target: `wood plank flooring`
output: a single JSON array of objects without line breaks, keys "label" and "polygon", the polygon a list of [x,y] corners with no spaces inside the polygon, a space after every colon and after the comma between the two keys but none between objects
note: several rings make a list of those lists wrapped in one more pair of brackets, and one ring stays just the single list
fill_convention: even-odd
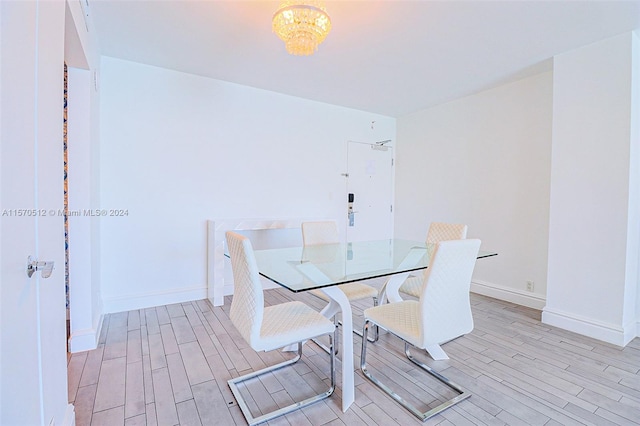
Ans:
[{"label": "wood plank flooring", "polygon": [[[542,324],[539,311],[472,294],[475,331],[444,345],[450,360],[434,361],[416,349],[417,357],[472,393],[470,398],[426,422],[431,425],[640,425],[640,339],[636,338],[624,349]],[[223,307],[214,307],[205,300],[106,315],[98,348],[92,351],[72,354],[68,364],[69,400],[76,408],[76,425],[171,425],[242,425],[246,423],[226,383],[228,379],[282,360],[292,355],[278,351],[256,353],[243,341],[229,320],[230,298]],[[358,367],[356,371],[356,401],[345,414],[340,410],[340,386],[331,398],[268,422],[272,425],[400,425],[423,424],[363,377]],[[247,395],[253,410],[285,405],[324,389],[328,385],[329,357],[312,342],[305,345],[303,359],[292,368],[284,369],[249,384],[242,392]],[[381,331],[380,342],[368,346],[368,363],[374,373],[387,378],[399,392],[425,408],[437,405],[440,395],[447,396],[447,390],[407,361],[401,341]],[[266,304],[273,304],[291,300],[301,300],[320,310],[325,303],[309,294],[295,295],[285,290],[265,291]],[[371,305],[370,300],[354,305],[354,325],[361,326],[361,310]],[[359,367],[361,338],[354,336],[355,360]],[[336,369],[338,385],[341,379],[339,362]]]}]

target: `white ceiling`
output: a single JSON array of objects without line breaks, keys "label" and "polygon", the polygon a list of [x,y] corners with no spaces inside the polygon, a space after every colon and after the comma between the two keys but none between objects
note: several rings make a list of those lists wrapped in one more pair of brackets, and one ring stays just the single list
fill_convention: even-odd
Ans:
[{"label": "white ceiling", "polygon": [[288,55],[283,44],[271,30],[271,17],[280,4],[278,0],[249,1],[177,0],[90,0],[90,14],[95,25],[102,54],[333,104],[396,117],[432,106],[549,69],[554,55],[612,36],[640,28],[640,1],[401,1],[327,1],[327,10],[332,20],[333,29],[316,54],[304,58]]}]

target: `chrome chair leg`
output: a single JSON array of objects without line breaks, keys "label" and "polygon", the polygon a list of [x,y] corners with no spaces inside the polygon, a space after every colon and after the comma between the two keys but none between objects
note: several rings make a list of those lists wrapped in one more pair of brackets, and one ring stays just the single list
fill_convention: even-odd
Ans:
[{"label": "chrome chair leg", "polygon": [[298,348],[297,355],[292,359],[239,377],[228,380],[228,385],[249,425],[253,426],[273,419],[280,416],[304,407],[331,396],[335,390],[335,353],[332,348],[337,339],[337,328],[333,333],[329,335],[331,360],[330,364],[331,374],[330,372],[331,384],[328,390],[304,400],[262,415],[255,417],[251,414],[250,410],[239,389],[239,384],[246,381],[282,368],[294,364],[301,359],[302,353],[302,342],[298,342]]},{"label": "chrome chair leg", "polygon": [[[330,353],[330,349],[324,344],[317,339],[316,338],[312,339],[311,340],[325,352],[329,354]],[[339,347],[338,343],[339,341],[338,339],[334,339],[333,345],[334,351],[334,355],[338,354]],[[334,320],[334,324],[337,330],[338,325],[341,324],[337,319],[337,315],[334,315],[333,320]]]},{"label": "chrome chair leg", "polygon": [[[369,342],[373,343],[377,342],[380,337],[380,329],[376,324],[374,327],[374,333],[373,338],[369,338]],[[329,354],[329,348],[323,343],[316,339],[311,339],[313,343],[317,345],[324,351]],[[334,315],[333,321],[336,326],[342,326],[342,321],[338,321],[338,317]],[[361,337],[362,337],[362,332],[354,328],[353,333]],[[336,340],[334,344],[336,355],[338,355],[338,340]],[[378,298],[374,296],[373,301],[373,306],[378,306]]]},{"label": "chrome chair leg", "polygon": [[[375,330],[374,331],[374,337],[369,339],[369,342],[374,343],[378,341],[379,337],[379,327],[376,325],[374,325]],[[354,328],[353,333],[361,337],[364,336],[362,332]],[[378,306],[378,298],[374,296],[373,301],[373,307]],[[338,324],[342,326],[342,324],[339,320]]]},{"label": "chrome chair leg", "polygon": [[[376,325],[374,326],[375,330],[374,337],[369,339],[369,342],[374,343],[378,341],[379,337],[379,327]],[[324,351],[329,354],[329,349],[323,343],[316,339],[311,340],[317,345]],[[363,336],[362,332],[354,328],[353,333],[361,337]],[[342,326],[342,322],[337,320],[337,314],[334,318],[334,324],[341,326]],[[378,298],[374,296],[373,301],[373,307],[378,306]],[[338,353],[338,341],[336,341],[334,345],[336,356]]]},{"label": "chrome chair leg", "polygon": [[[368,340],[372,343],[373,343],[377,342],[380,337],[380,326],[379,328],[377,324],[374,324],[373,328],[374,328],[373,338]],[[354,327],[353,332],[356,334],[361,337],[363,333],[359,330],[356,330]],[[378,298],[374,296],[373,301],[373,306],[378,306]]]},{"label": "chrome chair leg", "polygon": [[363,338],[360,367],[363,374],[377,386],[423,422],[439,413],[471,396],[472,395],[444,376],[419,361],[414,359],[409,350],[409,343],[403,340],[405,344],[405,353],[408,359],[447,386],[458,393],[454,398],[450,399],[430,410],[423,412],[411,404],[386,385],[380,381],[368,371],[366,363],[366,347],[368,339],[366,338],[372,323],[366,319],[363,329]]}]

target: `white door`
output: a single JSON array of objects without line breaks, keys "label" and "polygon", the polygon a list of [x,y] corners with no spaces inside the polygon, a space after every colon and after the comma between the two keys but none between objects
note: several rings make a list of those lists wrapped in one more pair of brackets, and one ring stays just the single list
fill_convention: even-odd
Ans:
[{"label": "white door", "polygon": [[[382,145],[348,141],[347,194],[345,201],[347,216],[346,236],[348,241],[363,241],[393,238],[393,150],[388,142]],[[349,204],[349,197],[353,198],[353,202]]]},{"label": "white door", "polygon": [[[62,149],[63,52],[64,2],[33,1],[25,2],[4,2],[0,3],[1,75],[0,221],[0,424],[49,425],[53,419],[57,425],[70,421],[67,401],[63,218],[57,213],[62,207],[63,186]],[[29,278],[27,274],[27,258],[29,254],[43,261],[55,261],[56,268],[49,278],[43,279],[39,271]]]}]

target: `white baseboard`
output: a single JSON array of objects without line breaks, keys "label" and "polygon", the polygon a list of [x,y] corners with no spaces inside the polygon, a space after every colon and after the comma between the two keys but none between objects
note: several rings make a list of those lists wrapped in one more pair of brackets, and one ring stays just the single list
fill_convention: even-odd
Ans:
[{"label": "white baseboard", "polygon": [[83,352],[84,351],[96,349],[103,324],[104,315],[101,315],[95,328],[79,330],[73,330],[69,339],[69,349],[71,353]]},{"label": "white baseboard", "polygon": [[550,325],[619,346],[623,347],[640,334],[640,321],[634,321],[623,327],[613,324],[600,322],[586,317],[581,317],[573,314],[552,309],[546,307],[546,298],[537,294],[517,290],[481,281],[472,281],[471,286],[471,292],[487,296],[536,309],[542,310],[542,323]]},{"label": "white baseboard", "polygon": [[623,347],[637,336],[638,324],[634,321],[627,325],[622,327],[615,324],[607,323],[599,321],[589,318],[545,307],[542,314],[542,323],[550,325],[619,346]]},{"label": "white baseboard", "polygon": [[66,409],[64,418],[62,422],[62,426],[75,426],[76,422],[75,421],[75,409],[73,404],[68,404]]},{"label": "white baseboard", "polygon": [[194,286],[194,287],[170,289],[163,291],[121,296],[108,298],[103,298],[103,305],[104,313],[112,313],[153,307],[162,305],[185,302],[207,298],[207,286]]},{"label": "white baseboard", "polygon": [[535,309],[542,310],[546,303],[546,298],[541,295],[533,293],[518,290],[478,280],[474,280],[471,284],[471,292],[506,301]]}]

